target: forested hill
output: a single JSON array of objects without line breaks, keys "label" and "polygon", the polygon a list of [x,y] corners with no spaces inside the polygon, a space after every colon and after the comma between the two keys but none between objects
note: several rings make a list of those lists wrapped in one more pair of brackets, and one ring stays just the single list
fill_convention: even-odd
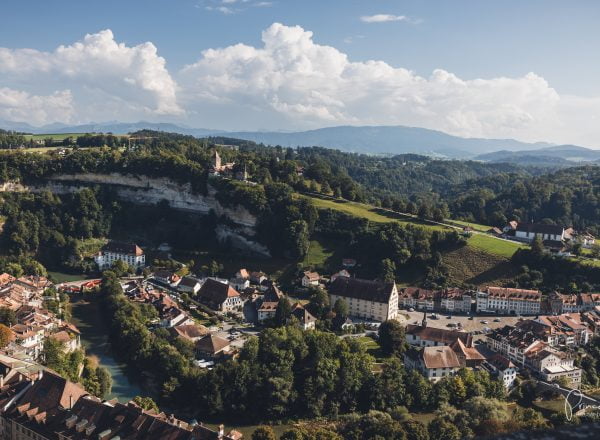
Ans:
[{"label": "forested hill", "polygon": [[[268,147],[249,141],[220,137],[198,139],[193,136],[145,130],[131,134],[136,139],[130,151],[121,143],[109,143],[113,147],[103,152],[78,152],[62,158],[52,154],[37,155],[35,159],[23,154],[7,155],[0,163],[0,176],[4,180],[12,178],[35,179],[49,174],[82,170],[118,171],[122,172],[160,174],[183,183],[191,182],[194,188],[203,191],[214,150],[218,149],[224,161],[235,162],[234,171],[247,170],[258,184],[284,183],[297,192],[310,192],[373,204],[430,218],[456,218],[497,226],[508,220],[547,221],[599,233],[600,215],[597,205],[598,185],[598,169],[594,166],[570,168],[559,171],[513,164],[434,159],[416,154],[405,154],[388,157],[357,154],[317,147],[294,148]],[[95,145],[94,138],[106,143],[109,137],[87,135],[74,140],[74,145]],[[11,143],[21,142],[20,134],[4,133],[0,137],[7,142],[4,148],[12,148]]]},{"label": "forested hill", "polygon": [[501,225],[507,220],[514,219],[525,221],[540,221],[575,227],[582,230],[588,229],[596,233],[600,232],[600,169],[597,165],[565,169],[536,177],[501,174],[467,181],[449,188],[443,192],[443,198],[449,202],[450,209],[454,215],[486,224]]}]

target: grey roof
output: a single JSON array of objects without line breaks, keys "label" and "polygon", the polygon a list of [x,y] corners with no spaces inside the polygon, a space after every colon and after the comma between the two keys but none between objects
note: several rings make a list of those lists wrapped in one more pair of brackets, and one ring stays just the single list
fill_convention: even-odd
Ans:
[{"label": "grey roof", "polygon": [[389,302],[390,297],[396,283],[386,283],[375,281],[354,278],[342,277],[338,277],[329,287],[329,293],[333,295],[353,298],[384,303]]}]

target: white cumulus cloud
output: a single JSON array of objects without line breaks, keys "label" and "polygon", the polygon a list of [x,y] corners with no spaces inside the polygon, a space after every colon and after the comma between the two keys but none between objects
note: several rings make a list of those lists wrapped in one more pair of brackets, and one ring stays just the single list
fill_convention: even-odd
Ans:
[{"label": "white cumulus cloud", "polygon": [[74,112],[71,92],[67,90],[56,92],[48,96],[42,96],[32,95],[24,91],[15,90],[5,87],[0,87],[0,119],[15,121],[26,121],[35,125],[41,125],[52,122],[70,122]]},{"label": "white cumulus cloud", "polygon": [[[4,84],[9,84],[18,89],[24,84],[48,94],[66,88],[71,91],[74,104],[82,116],[93,117],[95,109],[101,113],[117,112],[109,119],[125,116],[132,110],[144,115],[169,115],[182,113],[176,98],[177,87],[166,68],[164,58],[158,56],[157,48],[150,42],[131,47],[116,41],[111,30],[104,30],[97,33],[86,35],[82,40],[69,45],[62,45],[51,52],[44,52],[31,49],[18,49],[0,48],[0,81]],[[96,100],[102,96],[102,103]]]},{"label": "white cumulus cloud", "polygon": [[309,128],[340,124],[398,124],[440,129],[457,135],[473,137],[514,137],[530,139],[548,139],[548,130],[559,126],[561,98],[545,79],[533,73],[514,78],[464,79],[442,69],[435,70],[430,76],[421,76],[405,68],[394,67],[382,61],[355,62],[336,48],[315,43],[312,33],[298,26],[286,26],[276,22],[263,32],[261,47],[239,44],[223,48],[205,50],[198,61],[185,67],[177,77],[181,87],[186,91],[185,107],[207,125],[229,128],[253,129],[260,128]]}]

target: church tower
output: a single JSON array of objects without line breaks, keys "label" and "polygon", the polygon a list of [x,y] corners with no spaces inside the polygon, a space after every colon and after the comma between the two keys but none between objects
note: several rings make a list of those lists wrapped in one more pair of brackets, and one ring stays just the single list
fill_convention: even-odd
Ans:
[{"label": "church tower", "polygon": [[214,158],[214,162],[213,166],[216,171],[219,171],[221,168],[221,160],[220,156],[216,150],[215,149]]},{"label": "church tower", "polygon": [[425,328],[426,326],[427,328],[427,313],[428,312],[424,311],[423,319],[421,323],[421,326]]}]

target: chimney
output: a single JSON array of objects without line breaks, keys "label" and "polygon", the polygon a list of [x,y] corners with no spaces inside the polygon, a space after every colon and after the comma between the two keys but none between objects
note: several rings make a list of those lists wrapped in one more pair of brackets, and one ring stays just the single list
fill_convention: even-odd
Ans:
[{"label": "chimney", "polygon": [[224,425],[222,424],[220,426],[219,424],[219,429],[218,433],[220,439],[221,438],[224,436]]},{"label": "chimney", "polygon": [[73,395],[69,395],[69,409],[72,409],[73,407]]},{"label": "chimney", "polygon": [[40,380],[42,379],[43,375],[43,371],[41,368],[38,372],[37,379]]},{"label": "chimney", "polygon": [[0,375],[0,388],[3,388],[4,386],[4,375]]}]

